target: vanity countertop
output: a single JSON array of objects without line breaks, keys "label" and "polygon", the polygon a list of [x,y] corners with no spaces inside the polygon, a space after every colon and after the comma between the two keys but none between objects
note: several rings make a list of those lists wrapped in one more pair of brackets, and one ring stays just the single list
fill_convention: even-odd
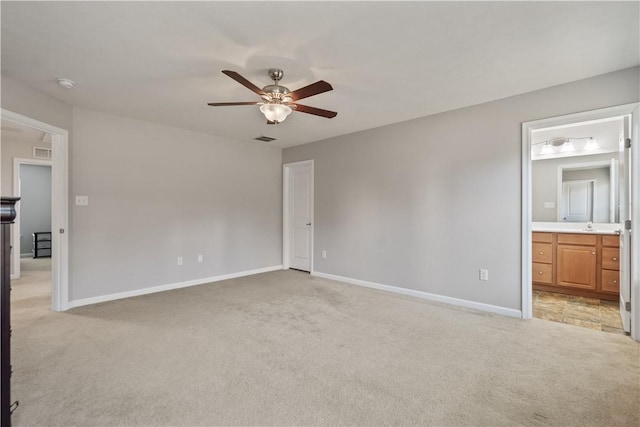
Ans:
[{"label": "vanity countertop", "polygon": [[595,234],[614,235],[618,234],[621,229],[621,224],[601,223],[594,223],[591,230],[587,230],[587,223],[568,223],[546,222],[532,222],[532,232],[546,232],[565,233],[588,234]]}]

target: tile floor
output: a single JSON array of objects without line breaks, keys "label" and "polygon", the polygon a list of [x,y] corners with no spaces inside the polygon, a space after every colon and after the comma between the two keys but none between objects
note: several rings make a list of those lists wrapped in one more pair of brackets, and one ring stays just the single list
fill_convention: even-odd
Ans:
[{"label": "tile floor", "polygon": [[613,301],[608,301],[590,298],[575,296],[543,291],[533,290],[533,316],[537,318],[553,321],[606,332],[624,334],[620,318],[618,303]]}]

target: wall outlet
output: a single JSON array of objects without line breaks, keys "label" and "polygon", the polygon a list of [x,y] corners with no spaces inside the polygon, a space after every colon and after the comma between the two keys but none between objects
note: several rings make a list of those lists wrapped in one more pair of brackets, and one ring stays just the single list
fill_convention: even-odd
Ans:
[{"label": "wall outlet", "polygon": [[75,205],[78,206],[88,206],[89,203],[88,196],[84,196],[79,195],[75,196]]},{"label": "wall outlet", "polygon": [[484,281],[488,281],[489,279],[489,273],[487,269],[480,269],[479,273],[480,277],[479,276],[480,280]]},{"label": "wall outlet", "polygon": [[327,257],[327,252],[326,250],[322,250],[321,254],[322,258],[322,259],[326,259]]},{"label": "wall outlet", "polygon": [[201,254],[200,253],[197,257],[197,259],[198,263],[202,263],[203,261],[203,255]]},{"label": "wall outlet", "polygon": [[179,266],[183,265],[183,257],[177,257],[177,265]]}]

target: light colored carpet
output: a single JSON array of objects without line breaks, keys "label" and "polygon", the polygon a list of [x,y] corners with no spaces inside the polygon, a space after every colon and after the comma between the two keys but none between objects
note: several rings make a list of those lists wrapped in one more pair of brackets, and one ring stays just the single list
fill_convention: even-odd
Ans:
[{"label": "light colored carpet", "polygon": [[638,426],[640,422],[640,345],[627,337],[541,320],[525,321],[458,308],[320,279],[295,271],[281,271],[75,309],[65,313],[52,313],[40,300],[22,296],[19,284],[14,285],[13,394],[21,403],[13,418],[16,426],[77,425],[487,425]]}]

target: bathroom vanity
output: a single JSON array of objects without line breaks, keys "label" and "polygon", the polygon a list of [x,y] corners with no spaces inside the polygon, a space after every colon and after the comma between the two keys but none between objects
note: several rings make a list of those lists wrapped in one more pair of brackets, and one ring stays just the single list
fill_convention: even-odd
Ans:
[{"label": "bathroom vanity", "polygon": [[534,223],[532,237],[532,273],[533,289],[610,300],[618,300],[620,279],[619,266],[619,237],[614,223],[603,229],[581,229],[571,224],[563,228],[558,224],[546,226]]}]

